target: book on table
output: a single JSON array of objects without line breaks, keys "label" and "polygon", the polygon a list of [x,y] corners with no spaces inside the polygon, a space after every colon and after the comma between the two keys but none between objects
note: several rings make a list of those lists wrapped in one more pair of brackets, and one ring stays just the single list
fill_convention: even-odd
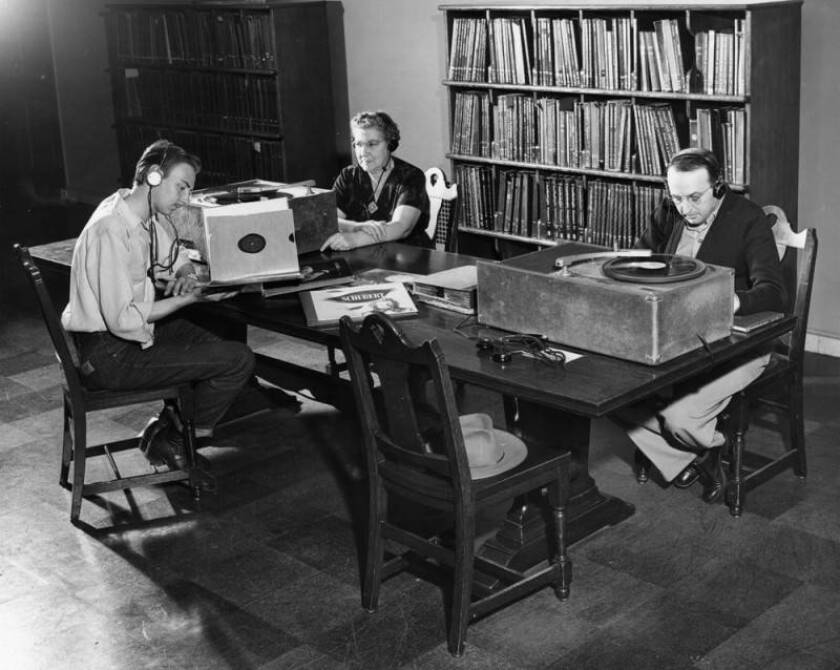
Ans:
[{"label": "book on table", "polygon": [[300,298],[308,326],[336,325],[343,316],[348,316],[355,321],[360,321],[370,314],[377,312],[396,318],[416,317],[418,310],[405,285],[400,282],[388,282],[388,283],[353,285],[313,290],[300,293]]},{"label": "book on table", "polygon": [[476,265],[467,265],[453,268],[418,278],[414,283],[413,294],[416,300],[446,309],[466,314],[475,313],[476,303],[477,271]]},{"label": "book on table", "polygon": [[747,315],[734,315],[733,320],[732,331],[738,333],[750,333],[764,326],[774,322],[784,317],[783,313],[771,311],[763,311]]}]

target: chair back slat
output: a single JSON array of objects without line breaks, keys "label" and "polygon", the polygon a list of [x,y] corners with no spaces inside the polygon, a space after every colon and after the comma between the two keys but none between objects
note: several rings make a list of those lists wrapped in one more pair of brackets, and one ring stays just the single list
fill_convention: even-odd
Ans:
[{"label": "chair back slat", "polygon": [[[346,317],[339,323],[342,345],[348,362],[354,394],[362,426],[369,477],[404,482],[409,472],[417,484],[451,498],[470,494],[471,478],[453,390],[442,352],[436,340],[427,341],[419,345],[412,344],[390,318],[376,313],[367,317],[358,328]],[[374,382],[374,374],[380,383],[377,387]]]},{"label": "chair back slat", "polygon": [[793,313],[797,318],[797,322],[790,335],[789,346],[789,356],[792,363],[800,364],[803,360],[809,315],[818,244],[816,229],[805,229],[806,237],[804,249],[797,253],[797,274],[796,289],[793,308]]},{"label": "chair back slat", "polygon": [[[785,282],[789,289],[793,284],[793,295],[788,298],[793,300],[789,311],[797,317],[797,322],[792,332],[782,338],[787,351],[785,352],[792,362],[800,364],[803,360],[817,250],[817,238],[815,229],[806,229],[796,232],[783,209],[774,205],[767,205],[761,209],[772,223],[772,230],[780,260],[787,271]],[[790,253],[796,254],[795,263],[787,262]]]},{"label": "chair back slat", "polygon": [[51,339],[67,384],[71,391],[82,388],[79,372],[79,356],[69,335],[62,325],[43,278],[27,247],[15,243],[14,248],[26,276],[35,293],[43,318]]},{"label": "chair back slat", "polygon": [[425,171],[426,181],[426,191],[429,198],[430,208],[429,224],[426,231],[430,239],[435,243],[435,247],[440,250],[450,251],[454,249],[456,237],[453,233],[456,217],[457,184],[448,184],[442,169],[433,167]]}]

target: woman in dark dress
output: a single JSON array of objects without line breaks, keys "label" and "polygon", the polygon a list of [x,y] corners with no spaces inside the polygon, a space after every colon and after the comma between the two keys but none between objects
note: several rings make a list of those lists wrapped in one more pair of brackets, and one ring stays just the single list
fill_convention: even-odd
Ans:
[{"label": "woman in dark dress", "polygon": [[337,200],[339,231],[326,240],[321,249],[345,250],[378,243],[398,240],[419,246],[431,248],[432,244],[425,231],[429,221],[429,203],[425,188],[425,175],[420,169],[392,155],[398,146],[400,135],[398,127],[388,114],[380,111],[358,113],[350,122],[355,163],[343,169],[333,184]]}]

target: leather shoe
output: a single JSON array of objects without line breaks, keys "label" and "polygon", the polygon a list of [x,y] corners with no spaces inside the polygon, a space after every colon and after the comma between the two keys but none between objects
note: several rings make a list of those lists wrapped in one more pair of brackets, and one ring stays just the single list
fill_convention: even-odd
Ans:
[{"label": "leather shoe", "polygon": [[694,484],[701,476],[699,458],[695,458],[692,462],[677,475],[672,482],[675,487],[682,489],[688,488]]},{"label": "leather shoe", "polygon": [[179,440],[173,439],[173,433],[170,427],[158,419],[149,423],[143,433],[140,443],[140,447],[150,464],[156,467],[164,464],[172,470],[182,469],[185,463],[182,446]]},{"label": "leather shoe", "polygon": [[717,448],[706,460],[701,469],[701,477],[703,481],[704,489],[702,496],[704,502],[711,504],[720,500],[723,496],[727,487],[727,475],[721,457],[722,448]]}]

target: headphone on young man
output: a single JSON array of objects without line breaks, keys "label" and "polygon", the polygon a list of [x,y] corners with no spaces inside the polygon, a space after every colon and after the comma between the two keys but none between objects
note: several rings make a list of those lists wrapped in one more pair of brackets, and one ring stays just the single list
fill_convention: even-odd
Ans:
[{"label": "headphone on young man", "polygon": [[159,186],[165,177],[164,172],[167,167],[170,151],[175,146],[167,140],[158,140],[146,149],[138,162],[136,169],[136,174],[141,178],[135,180],[139,182],[141,179],[151,188]]},{"label": "headphone on young man", "polygon": [[[712,193],[715,198],[721,198],[725,193],[727,186],[723,178],[721,165],[714,153],[707,149],[699,147],[690,147],[679,151],[672,156],[668,164],[667,168],[673,167],[682,172],[686,172],[701,168],[706,169],[712,182]],[[667,180],[665,184],[667,190]]]},{"label": "headphone on young man", "polygon": [[169,222],[173,229],[174,235],[165,263],[157,262],[157,230],[153,222],[153,218],[151,194],[152,189],[161,185],[165,176],[164,172],[167,167],[167,161],[170,157],[170,153],[177,154],[178,148],[167,140],[159,140],[146,148],[137,164],[135,172],[135,183],[145,183],[149,188],[147,194],[149,218],[148,222],[150,265],[146,273],[151,280],[155,281],[155,268],[159,268],[165,271],[171,270],[177,259],[177,252],[180,241],[177,229],[170,220]]}]

